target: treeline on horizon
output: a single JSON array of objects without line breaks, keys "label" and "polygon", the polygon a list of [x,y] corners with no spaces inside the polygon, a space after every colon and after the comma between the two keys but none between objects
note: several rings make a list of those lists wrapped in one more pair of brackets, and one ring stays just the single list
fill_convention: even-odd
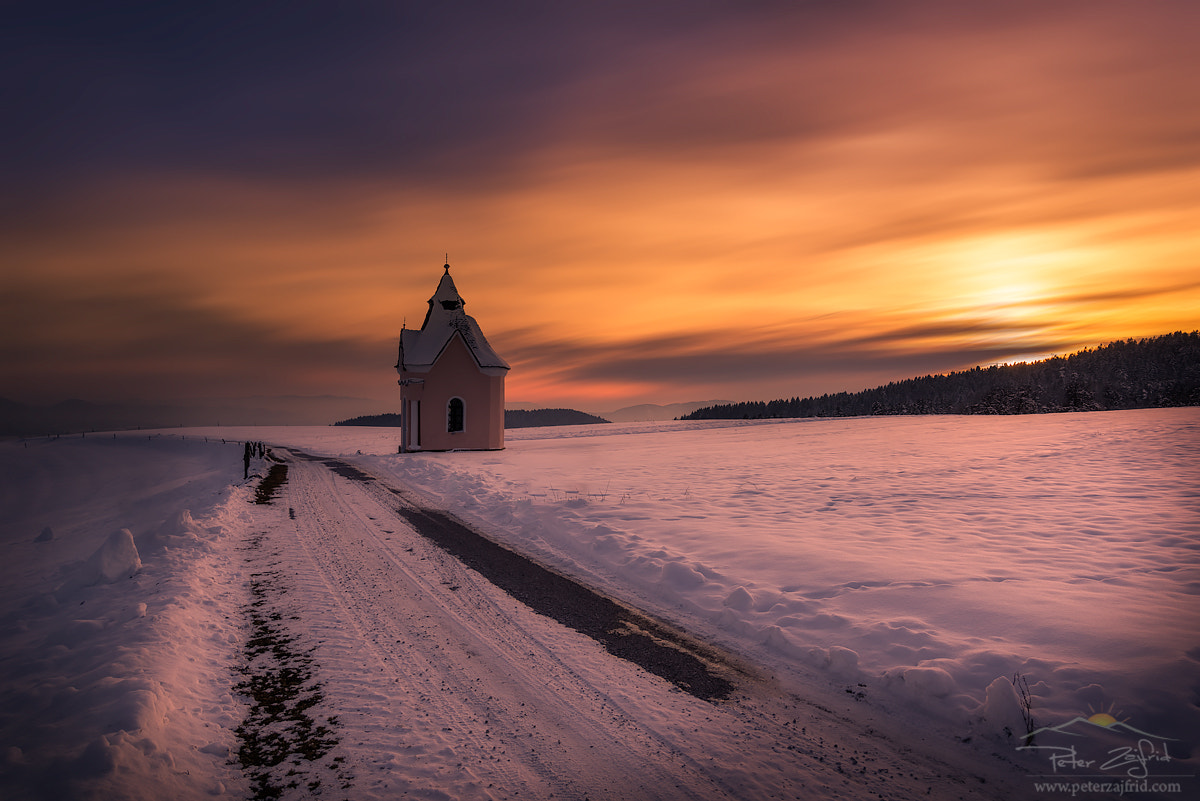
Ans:
[{"label": "treeline on horizon", "polygon": [[854,393],[844,392],[813,397],[736,403],[701,408],[678,419],[684,420],[781,418],[929,414],[1024,414],[1189,406],[1200,406],[1200,332],[1179,332],[1146,339],[1117,341],[1070,355],[1028,363],[982,367],[957,372],[913,378]]}]

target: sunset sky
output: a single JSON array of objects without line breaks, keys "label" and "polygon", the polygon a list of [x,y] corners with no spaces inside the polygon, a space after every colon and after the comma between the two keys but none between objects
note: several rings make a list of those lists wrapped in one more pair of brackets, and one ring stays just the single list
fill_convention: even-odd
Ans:
[{"label": "sunset sky", "polygon": [[1200,327],[1200,4],[1189,0],[1044,2],[741,2],[643,2],[27,3],[7,8],[0,47],[0,164],[0,397],[31,403],[82,400],[208,403],[256,396],[362,397],[364,414],[395,406],[395,343],[402,325],[419,326],[447,255],[467,309],[510,365],[508,401],[599,411],[642,402],[769,399],[865,388],[910,376],[1073,351],[1115,340]]}]

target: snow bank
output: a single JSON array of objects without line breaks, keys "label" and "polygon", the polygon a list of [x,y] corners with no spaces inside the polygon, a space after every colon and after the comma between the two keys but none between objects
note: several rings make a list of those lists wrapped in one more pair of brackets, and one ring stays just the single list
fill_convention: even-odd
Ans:
[{"label": "snow bank", "polygon": [[105,583],[113,583],[121,579],[130,577],[140,569],[142,564],[133,536],[129,529],[123,528],[113,532],[89,559],[83,572],[83,578],[88,584]]},{"label": "snow bank", "polygon": [[0,578],[0,798],[209,798],[231,790],[240,795],[242,779],[226,764],[242,707],[231,695],[228,671],[240,641],[236,611],[241,599],[240,581],[229,583],[234,557],[213,546],[229,535],[244,501],[232,503],[230,484],[241,477],[240,448],[158,437],[87,438],[0,444],[0,542],[6,553]]},{"label": "snow bank", "polygon": [[260,432],[262,437],[323,453],[356,456],[366,468],[419,488],[436,501],[519,547],[615,593],[688,622],[786,673],[789,664],[826,671],[831,682],[863,683],[872,701],[923,710],[953,726],[999,737],[1015,723],[1011,701],[1001,690],[1017,673],[1030,683],[1035,716],[1043,723],[1103,709],[1120,709],[1142,729],[1191,743],[1200,729],[1200,717],[1187,690],[1200,680],[1194,631],[1200,630],[1197,493],[1200,482],[1200,409],[1175,409],[1017,417],[928,417],[636,424],[533,429],[510,432],[503,452],[395,455],[395,432],[387,429],[292,429]]}]

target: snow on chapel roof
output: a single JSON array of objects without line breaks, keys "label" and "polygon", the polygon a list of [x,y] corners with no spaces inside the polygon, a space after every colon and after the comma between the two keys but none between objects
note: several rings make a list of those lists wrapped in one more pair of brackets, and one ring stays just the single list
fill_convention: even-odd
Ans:
[{"label": "snow on chapel roof", "polygon": [[456,334],[460,336],[477,364],[483,370],[490,373],[507,371],[510,367],[488,343],[477,322],[464,311],[465,302],[459,294],[449,273],[450,265],[444,264],[445,271],[434,294],[429,301],[429,308],[420,330],[404,329],[401,334],[397,370],[404,372],[427,372]]}]

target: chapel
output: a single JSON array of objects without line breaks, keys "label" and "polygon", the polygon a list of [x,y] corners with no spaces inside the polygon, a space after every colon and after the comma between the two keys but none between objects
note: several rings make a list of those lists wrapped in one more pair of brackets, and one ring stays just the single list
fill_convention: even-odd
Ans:
[{"label": "chapel", "polygon": [[477,322],[464,311],[465,302],[456,288],[447,263],[419,330],[403,329],[400,336],[397,369],[401,391],[401,451],[495,450],[504,448],[504,380],[510,367],[489,344]]}]

